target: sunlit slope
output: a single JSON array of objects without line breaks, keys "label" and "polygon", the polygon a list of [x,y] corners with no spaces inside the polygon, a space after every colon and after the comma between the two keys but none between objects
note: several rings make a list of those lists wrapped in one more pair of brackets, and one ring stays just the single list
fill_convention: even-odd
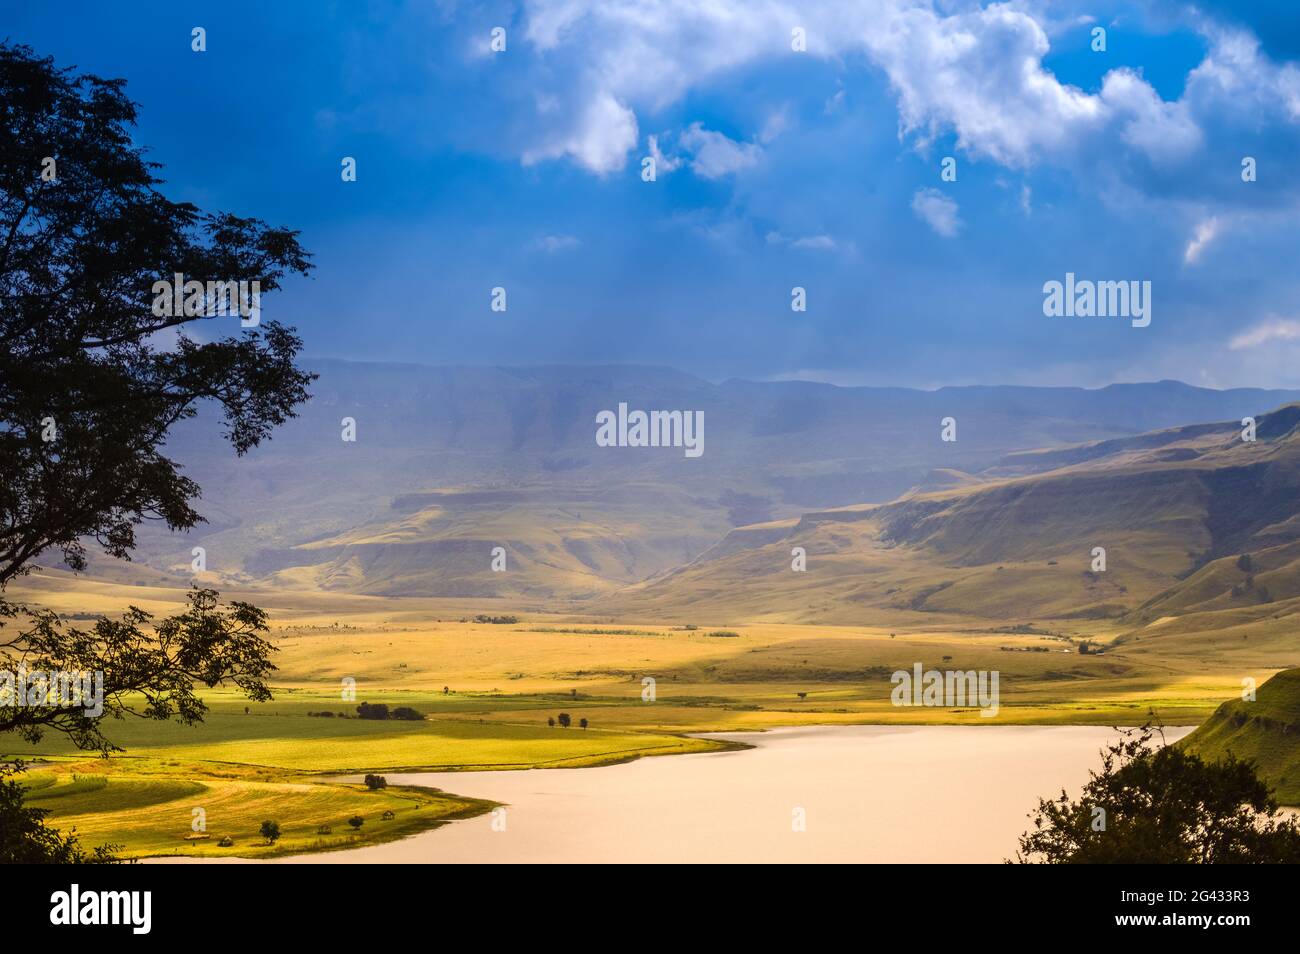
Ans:
[{"label": "sunlit slope", "polygon": [[[684,563],[728,529],[724,514],[702,507],[688,495],[670,486],[631,484],[590,491],[532,488],[469,491],[439,490],[407,494],[395,499],[389,518],[292,547],[264,549],[248,558],[247,569],[274,585],[322,588],[385,596],[510,597],[577,599],[595,595]],[[645,506],[647,497],[658,505]]]},{"label": "sunlit slope", "polygon": [[1254,700],[1237,700],[1224,703],[1204,724],[1179,744],[1210,761],[1230,754],[1254,761],[1262,778],[1276,790],[1278,800],[1284,804],[1300,804],[1300,668],[1280,672],[1258,688]]},{"label": "sunlit slope", "polygon": [[[914,494],[893,503],[813,512],[793,520],[736,530],[691,565],[602,601],[612,612],[686,615],[738,613],[759,618],[830,622],[865,620],[871,610],[892,609],[1008,618],[1075,617],[1124,620],[1126,628],[1185,611],[1252,605],[1300,594],[1300,434],[1300,409],[1292,405],[1260,417],[1257,442],[1241,441],[1239,426],[1226,424],[1157,435],[1148,441],[1117,442],[1111,453],[1024,477],[995,477],[949,490]],[[806,553],[806,572],[794,570],[795,548]],[[1094,572],[1097,547],[1105,551],[1105,571]]]}]

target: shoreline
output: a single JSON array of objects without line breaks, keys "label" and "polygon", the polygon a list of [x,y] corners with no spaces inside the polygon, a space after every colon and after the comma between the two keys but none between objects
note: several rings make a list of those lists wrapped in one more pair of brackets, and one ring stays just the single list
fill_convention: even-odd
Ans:
[{"label": "shoreline", "polygon": [[[1000,811],[1005,831],[1019,824],[1019,815],[1005,816],[1008,804],[1032,808],[1032,800],[1083,781],[1083,770],[1099,760],[1101,743],[1114,734],[1094,726],[992,726],[989,732],[974,732],[970,726],[848,726],[793,726],[764,731],[755,745],[734,737],[752,732],[699,733],[712,741],[740,743],[755,759],[704,759],[729,750],[687,753],[700,758],[630,760],[597,772],[538,773],[528,769],[481,773],[419,773],[390,780],[401,785],[426,785],[440,789],[454,778],[465,784],[459,797],[498,802],[512,832],[520,831],[518,843],[483,819],[433,829],[379,845],[362,845],[329,852],[303,852],[274,858],[153,856],[148,863],[343,863],[453,861],[537,861],[559,852],[576,853],[574,861],[613,860],[596,835],[613,830],[654,856],[668,850],[654,839],[679,840],[686,854],[708,848],[676,832],[698,829],[697,838],[727,841],[729,826],[742,816],[746,825],[768,825],[775,813],[725,794],[741,789],[752,792],[756,801],[782,800],[772,789],[797,792],[813,818],[838,813],[849,843],[864,842],[863,824],[873,831],[903,829]],[[744,838],[773,841],[766,827],[719,848],[720,856],[753,854]],[[986,775],[990,761],[1002,767],[986,780],[987,789],[966,790],[963,780],[971,771]],[[861,807],[881,799],[889,810],[859,818]],[[981,836],[960,825],[954,831],[979,841]],[[992,789],[1011,792],[1004,802],[992,797]],[[777,838],[771,851],[795,850]],[[842,851],[832,839],[823,848],[833,854]],[[1176,727],[1171,743],[1192,730]],[[716,779],[723,779],[721,791],[711,794]]]}]

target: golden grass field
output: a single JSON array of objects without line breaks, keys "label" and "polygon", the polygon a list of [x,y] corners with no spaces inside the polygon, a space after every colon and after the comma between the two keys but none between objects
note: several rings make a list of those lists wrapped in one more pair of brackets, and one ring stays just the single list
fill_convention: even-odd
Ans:
[{"label": "golden grass field", "polygon": [[[492,806],[448,795],[410,789],[373,793],[326,777],[366,772],[580,766],[721,747],[723,743],[686,737],[681,733],[821,723],[1007,723],[1136,724],[1154,710],[1165,724],[1199,724],[1221,703],[1238,695],[1245,676],[1261,682],[1296,661],[1288,623],[1277,609],[1199,624],[1192,618],[1160,620],[1129,634],[1108,631],[1105,621],[991,623],[932,614],[896,614],[886,625],[832,626],[716,618],[689,624],[545,614],[520,604],[231,590],[223,597],[253,601],[271,613],[277,667],[274,701],[258,705],[225,688],[204,693],[210,709],[204,725],[192,727],[134,719],[109,724],[108,735],[125,750],[105,760],[74,750],[57,737],[10,754],[36,761],[27,777],[33,803],[52,809],[51,823],[78,831],[86,844],[116,841],[126,856],[173,854],[254,856],[352,845],[397,837]],[[889,674],[918,662],[927,668],[999,670],[1002,708],[995,719],[982,719],[977,709],[894,707]],[[185,590],[101,583],[50,572],[29,579],[15,596],[66,613],[119,613],[130,603],[160,615],[179,608]],[[413,706],[427,716],[417,723],[349,718],[360,700]],[[285,836],[274,846],[263,845],[256,831],[264,818],[279,821]],[[517,624],[465,622],[480,613],[517,613]],[[205,810],[208,839],[190,839],[195,807]],[[1080,655],[1073,640],[1100,642],[1104,655]],[[573,728],[547,727],[547,717],[570,712]],[[359,834],[345,825],[352,813],[366,818]],[[644,679],[654,679],[655,701],[643,701]],[[355,680],[355,701],[345,698],[346,680]],[[225,834],[235,840],[229,849],[215,844]]]}]

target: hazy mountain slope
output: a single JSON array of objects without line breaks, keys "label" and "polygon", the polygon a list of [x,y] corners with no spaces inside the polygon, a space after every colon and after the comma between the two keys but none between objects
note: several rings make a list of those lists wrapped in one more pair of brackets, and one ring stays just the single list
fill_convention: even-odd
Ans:
[{"label": "hazy mountain slope", "polygon": [[[1094,390],[979,387],[920,391],[897,388],[845,388],[798,382],[713,384],[671,369],[628,367],[450,368],[321,361],[313,399],[264,446],[237,460],[219,438],[219,421],[188,421],[167,447],[205,490],[199,508],[210,522],[183,537],[144,527],[136,559],[147,569],[188,576],[194,546],[204,547],[209,577],[247,585],[285,583],[390,595],[515,595],[581,598],[673,570],[719,544],[731,528],[795,518],[810,510],[893,499],[916,486],[949,488],[981,483],[987,471],[1020,450],[1132,437],[1138,429],[1255,413],[1286,398],[1288,392],[1212,391],[1169,382]],[[703,457],[688,459],[680,448],[596,447],[595,415],[622,402],[643,410],[701,410],[705,420]],[[505,575],[485,570],[492,546],[504,546],[512,554]],[[959,441],[938,440],[941,417],[957,417]],[[356,441],[341,440],[343,418],[355,420]],[[131,574],[99,560],[93,572]]]},{"label": "hazy mountain slope", "polygon": [[[726,531],[720,513],[709,512],[703,520],[697,502],[668,486],[632,484],[590,491],[541,488],[474,491],[442,491],[403,495],[393,500],[390,518],[291,547],[255,551],[245,563],[245,571],[279,584],[337,589],[377,595],[502,596],[546,596],[570,599],[591,596],[690,560],[705,542]],[[505,550],[505,571],[491,570],[491,555],[496,546]],[[657,507],[644,507],[643,497],[655,499]]]},{"label": "hazy mountain slope", "polygon": [[[812,512],[795,521],[735,531],[690,566],[602,602],[623,612],[761,616],[839,622],[866,618],[868,609],[969,613],[993,617],[1130,616],[1132,626],[1185,609],[1263,602],[1275,586],[1280,596],[1300,595],[1295,559],[1300,542],[1300,408],[1288,406],[1259,418],[1259,441],[1243,443],[1236,427],[1192,428],[1180,438],[1117,445],[1111,454],[1043,473],[912,495],[894,503]],[[1238,555],[1258,549],[1253,582],[1241,568],[1230,581],[1219,558]],[[793,571],[791,552],[797,546],[807,551],[807,572]],[[1105,548],[1106,571],[1092,572],[1095,547]]]}]

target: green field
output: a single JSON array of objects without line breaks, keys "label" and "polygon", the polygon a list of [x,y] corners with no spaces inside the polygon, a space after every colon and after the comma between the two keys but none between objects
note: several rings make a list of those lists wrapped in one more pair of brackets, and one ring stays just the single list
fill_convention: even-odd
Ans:
[{"label": "green field", "polygon": [[[1154,711],[1166,725],[1200,724],[1240,692],[1243,677],[1263,682],[1295,660],[1289,619],[1280,606],[1170,619],[1122,631],[1106,620],[1028,621],[1000,627],[968,618],[916,614],[879,626],[831,626],[724,618],[694,628],[640,617],[612,619],[520,612],[514,624],[473,623],[474,613],[503,607],[308,594],[231,593],[269,606],[275,626],[274,700],[253,704],[231,689],[201,692],[209,708],[204,724],[192,727],[132,718],[107,723],[106,734],[124,750],[104,760],[75,750],[56,735],[8,754],[36,761],[27,777],[34,803],[52,810],[52,824],[75,828],[85,844],[121,842],[125,856],[175,854],[259,856],[356,845],[405,835],[490,806],[453,796],[408,789],[372,793],[330,777],[366,773],[577,767],[726,747],[685,733],[835,723],[1140,724]],[[1001,697],[997,719],[983,719],[976,708],[894,707],[889,674],[919,661],[929,668],[999,670]],[[131,601],[164,613],[183,597],[179,591],[86,583],[66,592],[41,592],[42,602],[91,612],[118,613]],[[423,721],[363,721],[354,710],[361,701],[414,707]],[[285,835],[274,847],[262,844],[256,830],[265,819],[279,821]],[[206,811],[209,839],[190,839],[193,809]],[[1278,778],[1285,799],[1296,801],[1298,772],[1286,770]],[[546,724],[563,711],[572,716],[571,729]],[[352,813],[367,819],[359,834],[345,826]],[[1079,654],[1084,638],[1105,652]],[[643,698],[646,678],[654,679],[654,701]],[[235,840],[228,849],[216,846],[223,834]]]},{"label": "green field", "polygon": [[[53,761],[27,774],[24,781],[30,788],[29,804],[50,810],[60,827],[73,830],[86,846],[115,843],[124,857],[158,855],[267,857],[298,852],[342,849],[401,837],[490,810],[491,803],[410,787],[392,787],[373,793],[361,785],[299,781],[268,782],[211,776],[209,766],[132,759],[126,764]],[[277,820],[283,835],[270,845],[258,833],[263,820]],[[357,815],[365,820],[357,831],[347,821]],[[195,830],[196,810],[203,814],[199,832]],[[233,843],[226,848],[218,844],[226,837]]]}]

